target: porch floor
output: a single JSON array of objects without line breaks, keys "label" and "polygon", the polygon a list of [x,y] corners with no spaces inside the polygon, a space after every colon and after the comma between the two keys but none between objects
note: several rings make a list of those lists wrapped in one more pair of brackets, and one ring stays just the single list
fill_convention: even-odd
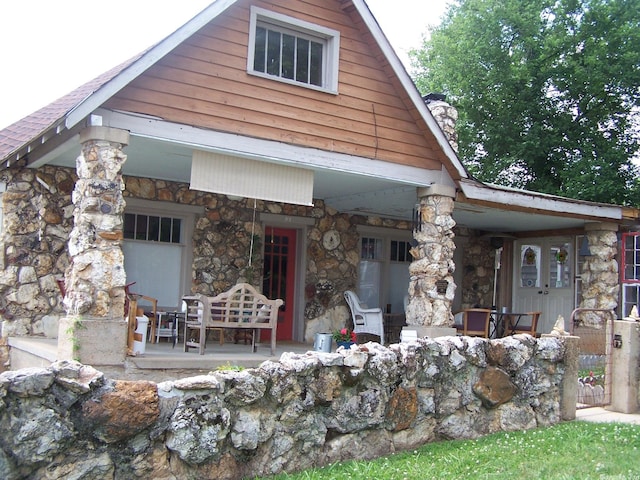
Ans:
[{"label": "porch floor", "polygon": [[[199,355],[195,348],[185,353],[183,343],[177,343],[174,348],[172,342],[161,339],[159,343],[154,344],[146,343],[144,354],[126,357],[124,366],[93,366],[111,379],[138,380],[144,379],[159,382],[204,374],[223,366],[253,368],[268,360],[278,360],[283,353],[292,352],[301,354],[314,349],[312,344],[282,341],[277,343],[276,354],[271,357],[269,342],[258,344],[256,353],[252,353],[250,344],[227,342],[222,346],[215,340],[208,340],[204,355]],[[30,337],[10,337],[9,341],[12,370],[28,367],[45,367],[57,360],[57,339]]]}]

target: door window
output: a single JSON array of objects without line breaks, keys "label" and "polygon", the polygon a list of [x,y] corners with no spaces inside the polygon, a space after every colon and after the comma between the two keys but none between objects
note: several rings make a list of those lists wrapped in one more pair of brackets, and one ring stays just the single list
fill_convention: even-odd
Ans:
[{"label": "door window", "polygon": [[541,248],[537,245],[522,245],[520,251],[520,287],[527,288],[539,288],[541,284]]},{"label": "door window", "polygon": [[570,255],[571,249],[571,244],[567,242],[568,243],[555,243],[550,246],[549,259],[549,263],[550,281],[549,288],[570,288],[572,279],[572,263]]}]

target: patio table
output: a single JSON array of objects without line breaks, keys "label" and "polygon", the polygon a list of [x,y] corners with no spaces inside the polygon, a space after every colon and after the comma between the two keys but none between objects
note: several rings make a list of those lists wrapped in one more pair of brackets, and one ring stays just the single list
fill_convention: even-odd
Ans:
[{"label": "patio table", "polygon": [[[499,338],[513,334],[521,319],[523,317],[530,315],[528,312],[515,312],[492,310],[491,313],[491,320],[492,330],[490,333],[490,338]],[[511,318],[512,322],[508,322]],[[510,333],[506,332],[510,329]]]}]

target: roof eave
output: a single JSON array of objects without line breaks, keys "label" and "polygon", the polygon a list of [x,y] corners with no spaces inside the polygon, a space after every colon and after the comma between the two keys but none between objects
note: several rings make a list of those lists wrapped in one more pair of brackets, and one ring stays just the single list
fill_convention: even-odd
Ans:
[{"label": "roof eave", "polygon": [[469,178],[468,173],[455,152],[444,133],[429,110],[415,84],[404,67],[401,61],[388,41],[364,0],[353,0],[353,4],[357,9],[386,58],[394,72],[400,81],[412,102],[422,118],[430,129],[447,158],[448,158],[461,178]]},{"label": "roof eave", "polygon": [[238,0],[217,0],[167,37],[148,50],[136,61],[102,86],[95,92],[74,107],[65,117],[65,126],[70,129],[80,122],[101,105],[162,58],[182,42],[188,38],[235,3]]},{"label": "roof eave", "polygon": [[586,218],[591,218],[620,223],[638,220],[640,213],[638,209],[614,205],[580,200],[544,194],[523,190],[517,190],[499,186],[486,184],[476,181],[469,180],[460,182],[462,192],[468,200],[494,204],[509,205],[514,208],[542,212],[561,212],[569,216],[576,216]]}]

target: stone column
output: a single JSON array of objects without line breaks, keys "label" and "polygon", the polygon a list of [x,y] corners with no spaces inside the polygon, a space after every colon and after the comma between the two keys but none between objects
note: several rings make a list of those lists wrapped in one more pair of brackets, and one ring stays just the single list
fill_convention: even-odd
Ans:
[{"label": "stone column", "polygon": [[[581,274],[582,284],[582,300],[580,304],[581,308],[613,310],[618,306],[619,284],[619,278],[618,263],[616,259],[618,241],[617,236],[618,225],[609,223],[592,223],[584,226],[589,245],[590,255],[585,257]],[[602,313],[594,312],[584,312],[579,314],[579,319],[586,325],[594,327],[602,326],[603,322]]]},{"label": "stone column", "polygon": [[[579,355],[580,353],[579,337],[566,335],[560,337],[564,343],[564,364],[565,368],[560,387],[560,396],[559,400],[560,412],[560,418],[564,421],[570,421],[576,419],[577,390],[578,386]],[[542,338],[559,338],[554,334],[541,334]]]},{"label": "stone column", "polygon": [[[613,334],[619,336],[614,339],[613,345],[607,340],[607,353],[611,355],[611,362],[608,363],[605,375],[609,379],[611,404],[608,409],[616,412],[629,413],[636,413],[640,405],[640,323],[616,319],[613,323]],[[611,338],[608,334],[607,339]]]},{"label": "stone column", "polygon": [[455,225],[452,214],[454,208],[455,188],[443,185],[431,185],[433,186],[418,189],[419,205],[418,220],[413,234],[416,245],[412,248],[411,253],[414,259],[410,266],[409,301],[407,309],[407,330],[416,331],[418,336],[430,336],[455,335],[454,321],[451,309],[456,287],[453,277],[455,268],[453,257],[455,247],[453,229]]},{"label": "stone column", "polygon": [[74,224],[68,243],[70,263],[65,276],[66,295],[64,301],[66,316],[61,319],[58,338],[58,359],[76,359],[85,364],[100,365],[123,364],[126,355],[127,325],[124,316],[125,285],[126,279],[121,245],[123,215],[125,203],[122,194],[124,187],[121,170],[127,157],[121,149],[129,143],[129,133],[119,129],[91,126],[80,133],[82,152],[75,162],[78,177],[72,197],[74,205]]}]

